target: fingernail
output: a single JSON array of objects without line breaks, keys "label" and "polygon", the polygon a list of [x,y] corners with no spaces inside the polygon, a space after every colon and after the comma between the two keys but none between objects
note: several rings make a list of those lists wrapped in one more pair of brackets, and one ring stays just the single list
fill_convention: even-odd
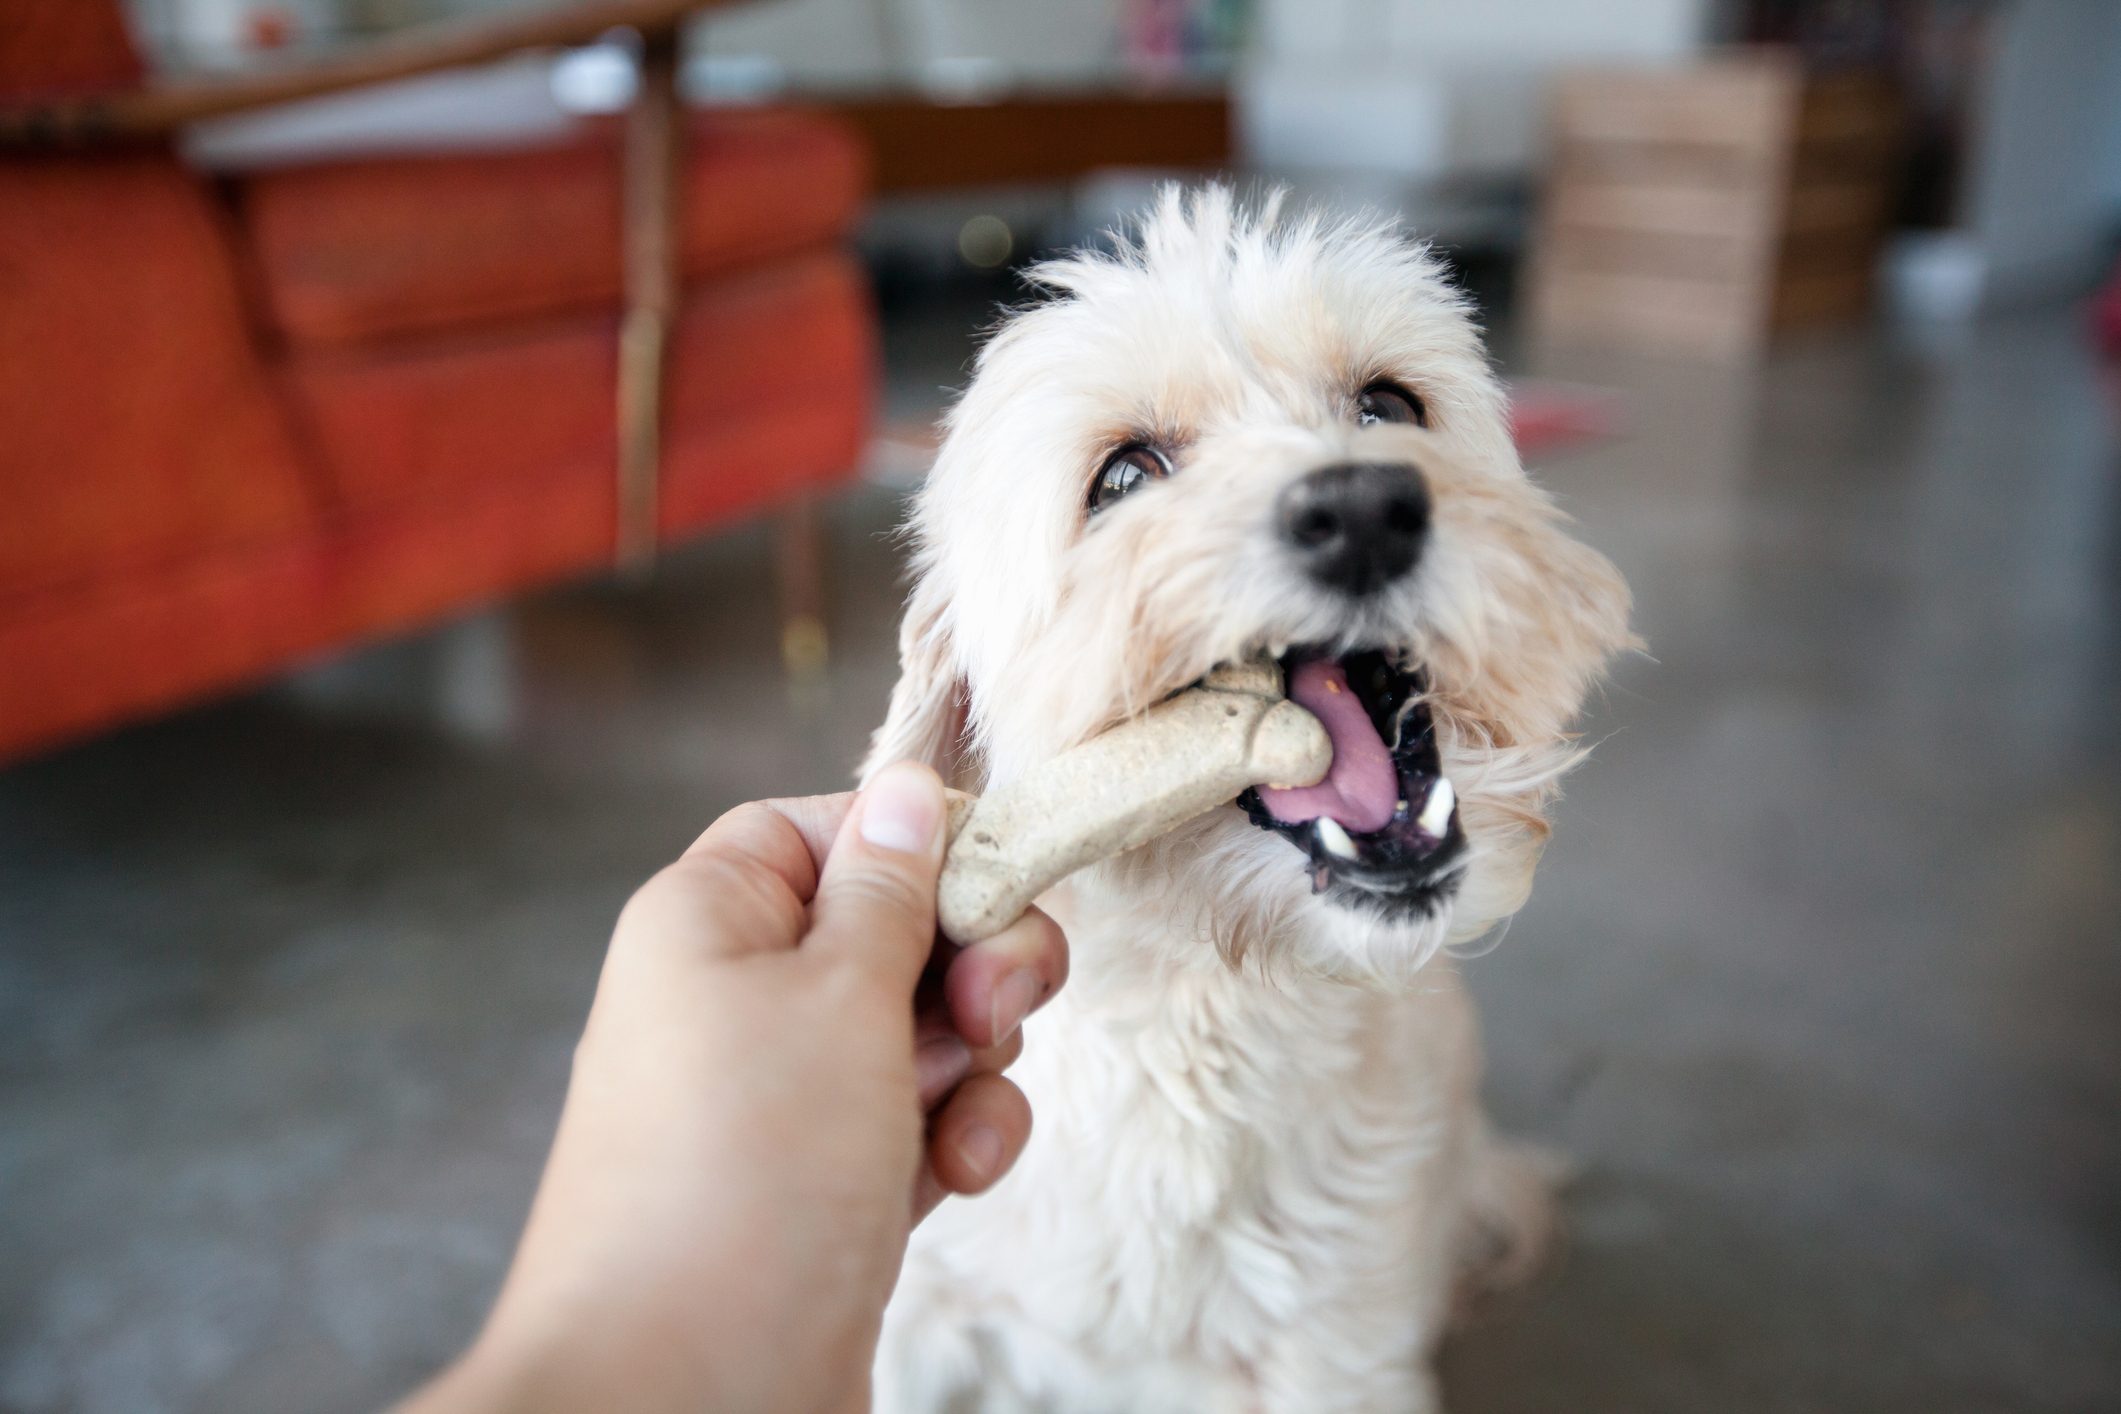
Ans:
[{"label": "fingernail", "polygon": [[921,1096],[930,1097],[948,1089],[964,1078],[970,1066],[970,1051],[963,1041],[954,1036],[941,1036],[926,1041],[917,1048],[915,1056],[917,1087]]},{"label": "fingernail", "polygon": [[861,794],[860,835],[868,844],[903,853],[928,854],[934,849],[944,812],[940,786],[933,774],[908,762],[886,767]]},{"label": "fingernail", "polygon": [[1044,983],[1036,973],[1026,968],[1020,968],[1008,974],[996,987],[990,1005],[991,1044],[999,1045],[1015,1032],[1039,1001],[1044,992]]},{"label": "fingernail", "polygon": [[999,1170],[1003,1161],[1004,1141],[997,1130],[982,1124],[969,1127],[960,1136],[957,1147],[960,1160],[970,1172],[982,1181],[990,1180]]}]

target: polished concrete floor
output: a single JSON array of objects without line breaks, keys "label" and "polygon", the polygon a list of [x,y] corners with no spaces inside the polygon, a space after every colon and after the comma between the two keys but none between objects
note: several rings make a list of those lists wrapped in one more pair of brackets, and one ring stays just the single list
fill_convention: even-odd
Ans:
[{"label": "polished concrete floor", "polygon": [[[2110,403],[2063,315],[1999,324],[1944,350],[1863,337],[1789,349],[1756,376],[1679,363],[1534,361],[1535,370],[1617,389],[1621,435],[1540,469],[1634,581],[1654,658],[1628,663],[1594,713],[1597,758],[1576,778],[1536,900],[1494,951],[1466,965],[1489,1018],[1492,1102],[1506,1124],[1577,1155],[1569,1247],[1555,1271],[1452,1342],[1445,1382],[1459,1412],[2078,1411],[2121,1408],[2121,507]],[[576,587],[0,774],[0,1408],[21,1411],[358,1410],[415,1382],[470,1333],[493,1289],[529,1196],[609,919],[629,888],[731,802],[840,784],[889,685],[894,496],[877,489],[835,505],[835,659],[821,691],[791,699],[776,669],[763,536],[741,532],[676,558],[651,588]],[[912,339],[894,400],[917,407],[951,359]]]}]

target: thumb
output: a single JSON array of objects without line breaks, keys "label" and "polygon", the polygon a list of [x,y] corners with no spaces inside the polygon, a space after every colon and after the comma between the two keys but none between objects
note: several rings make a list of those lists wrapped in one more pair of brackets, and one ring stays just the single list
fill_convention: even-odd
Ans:
[{"label": "thumb", "polygon": [[834,960],[872,970],[909,997],[932,950],[936,925],[936,891],[944,849],[945,797],[940,779],[925,765],[901,761],[882,770],[857,797],[829,851],[812,906],[812,926],[802,945],[805,951],[833,955]]}]

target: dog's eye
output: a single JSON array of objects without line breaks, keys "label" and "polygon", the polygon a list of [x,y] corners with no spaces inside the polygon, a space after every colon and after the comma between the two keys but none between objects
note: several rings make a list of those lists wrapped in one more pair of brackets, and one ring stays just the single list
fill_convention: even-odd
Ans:
[{"label": "dog's eye", "polygon": [[1143,486],[1169,475],[1172,469],[1163,454],[1148,445],[1136,443],[1121,448],[1112,454],[1103,465],[1092,487],[1088,504],[1093,514]]},{"label": "dog's eye", "polygon": [[1384,423],[1427,426],[1428,419],[1425,405],[1418,395],[1392,382],[1380,381],[1364,388],[1357,398],[1358,422],[1366,426]]}]

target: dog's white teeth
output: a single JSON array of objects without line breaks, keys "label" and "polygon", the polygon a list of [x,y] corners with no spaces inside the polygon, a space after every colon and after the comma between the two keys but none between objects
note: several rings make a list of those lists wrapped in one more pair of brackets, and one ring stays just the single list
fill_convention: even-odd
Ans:
[{"label": "dog's white teeth", "polygon": [[1345,828],[1338,822],[1330,818],[1321,816],[1314,823],[1314,829],[1319,842],[1326,852],[1342,859],[1353,860],[1358,857],[1357,848]]},{"label": "dog's white teeth", "polygon": [[1421,832],[1440,840],[1446,833],[1456,804],[1455,790],[1447,778],[1438,777],[1430,789],[1416,823]]},{"label": "dog's white teeth", "polygon": [[1269,644],[1267,651],[1270,656],[1277,660],[1286,657],[1289,650],[1289,644],[1285,641],[1276,641]]}]

